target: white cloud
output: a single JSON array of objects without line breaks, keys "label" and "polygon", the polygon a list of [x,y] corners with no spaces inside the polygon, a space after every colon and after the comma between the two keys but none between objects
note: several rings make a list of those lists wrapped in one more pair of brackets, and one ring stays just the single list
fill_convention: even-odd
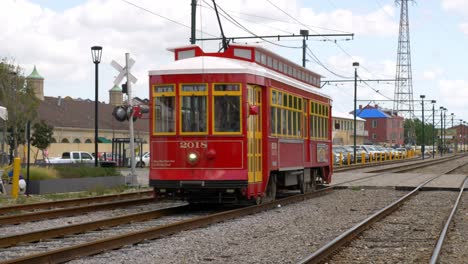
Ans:
[{"label": "white cloud", "polygon": [[422,75],[422,79],[425,80],[434,80],[438,78],[444,73],[443,69],[439,67],[435,67],[435,68],[425,70]]},{"label": "white cloud", "polygon": [[[69,95],[73,97],[94,98],[94,66],[91,60],[90,47],[96,45],[103,46],[102,62],[99,67],[100,71],[100,101],[108,97],[107,92],[113,85],[113,80],[117,72],[109,65],[112,59],[124,64],[124,53],[129,52],[136,61],[134,72],[139,80],[135,87],[137,96],[148,97],[148,81],[147,72],[172,60],[172,54],[165,50],[169,47],[189,44],[190,29],[171,22],[130,5],[122,1],[106,0],[89,0],[78,6],[57,12],[40,6],[27,0],[1,0],[0,7],[2,14],[0,18],[0,56],[11,57],[25,68],[25,73],[29,74],[35,64],[41,75],[45,77],[45,93],[49,96]],[[399,26],[393,21],[394,7],[389,5],[368,14],[357,15],[348,10],[341,9],[330,12],[317,12],[310,8],[301,6],[299,1],[280,0],[273,3],[307,25],[315,25],[312,29],[330,33],[322,28],[342,30],[362,35],[396,35]],[[219,5],[249,29],[257,34],[272,34],[297,33],[303,27],[273,6],[264,1],[227,1],[218,1]],[[190,26],[190,4],[185,0],[166,1],[163,5],[158,1],[148,0],[133,1],[148,10]],[[205,2],[198,2],[202,5],[197,10],[197,28],[203,30],[203,36],[198,30],[197,37],[208,37],[219,36],[219,28],[215,15]],[[333,57],[325,61],[345,75],[349,75],[350,58],[342,62]],[[223,27],[228,36],[244,36],[249,34],[224,20]],[[218,42],[202,42],[203,49],[218,50]]]},{"label": "white cloud", "polygon": [[447,10],[452,11],[454,11],[461,14],[465,14],[468,15],[468,2],[465,0],[442,0],[442,7]]}]

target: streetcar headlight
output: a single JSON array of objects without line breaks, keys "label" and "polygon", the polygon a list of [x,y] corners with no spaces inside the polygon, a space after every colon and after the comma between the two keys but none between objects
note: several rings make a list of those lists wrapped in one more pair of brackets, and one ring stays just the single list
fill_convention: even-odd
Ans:
[{"label": "streetcar headlight", "polygon": [[196,164],[198,161],[198,157],[197,153],[191,152],[193,153],[189,153],[187,159],[188,163],[192,165]]}]

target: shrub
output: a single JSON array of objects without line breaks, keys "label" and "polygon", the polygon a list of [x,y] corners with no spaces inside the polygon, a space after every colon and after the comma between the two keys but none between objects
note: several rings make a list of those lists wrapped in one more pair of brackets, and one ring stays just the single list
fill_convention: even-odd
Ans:
[{"label": "shrub", "polygon": [[56,166],[55,169],[59,178],[71,178],[92,177],[113,176],[120,175],[120,174],[115,167],[100,167],[80,166]]},{"label": "shrub", "polygon": [[[31,166],[30,169],[30,180],[41,180],[54,179],[58,178],[57,172],[52,168],[41,167]],[[27,174],[27,169],[22,167],[21,171],[21,175],[22,174],[25,179]]]}]

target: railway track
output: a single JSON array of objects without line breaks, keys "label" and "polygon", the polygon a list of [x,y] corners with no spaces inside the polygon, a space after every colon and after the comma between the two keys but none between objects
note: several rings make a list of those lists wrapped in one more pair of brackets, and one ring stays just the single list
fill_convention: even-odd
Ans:
[{"label": "railway track", "polygon": [[87,204],[100,203],[109,201],[113,201],[125,199],[131,199],[140,198],[153,195],[153,191],[151,189],[150,191],[134,192],[111,195],[100,196],[83,198],[71,199],[56,201],[36,203],[7,206],[0,207],[0,215],[17,214],[23,211],[33,211],[41,209],[61,208],[65,207],[78,206]]},{"label": "railway track", "polygon": [[[46,252],[37,252],[33,251],[27,256],[18,256],[19,252],[24,252],[24,250],[13,249],[7,252],[6,249],[1,250],[3,254],[8,253],[9,257],[1,263],[58,263],[68,261],[77,258],[87,256],[133,244],[150,239],[155,239],[182,231],[197,228],[224,221],[276,208],[280,205],[284,205],[301,201],[329,193],[333,191],[333,188],[327,188],[315,192],[287,197],[270,203],[225,211],[217,213],[201,216],[185,218],[177,221],[171,221],[167,224],[156,224],[148,222],[144,227],[137,231],[131,232],[125,230],[122,234],[110,236],[103,239],[93,238],[87,238],[86,241],[93,241],[85,243],[81,242],[70,246],[65,246],[61,243],[60,247],[53,247],[53,249],[41,249]],[[176,209],[171,210],[184,211],[183,208]],[[14,242],[14,237],[9,240]],[[129,229],[134,229],[134,225]],[[24,237],[29,236],[25,233]],[[36,237],[34,240],[41,239]],[[12,242],[4,243],[7,245]]]},{"label": "railway track", "polygon": [[[50,243],[61,246],[40,246],[44,252],[28,249],[26,251],[31,253],[31,256],[20,256],[17,254],[11,254],[10,257],[1,263],[52,263],[61,262],[94,254],[105,251],[140,242],[144,240],[157,238],[182,231],[199,227],[259,212],[270,209],[275,208],[279,205],[283,205],[307,199],[331,192],[336,186],[331,186],[314,193],[290,197],[268,204],[252,207],[239,209],[213,214],[195,217],[187,217],[176,219],[167,224],[157,224],[157,227],[147,228],[150,226],[155,226],[155,219],[168,216],[172,217],[176,214],[180,214],[187,211],[187,207],[177,207],[164,209],[117,217],[118,219],[105,219],[98,221],[73,225],[66,227],[43,230],[0,238],[0,247],[10,247],[22,242],[22,247],[28,247],[28,242],[41,241],[57,237],[67,236],[76,237],[70,235],[84,232],[90,234],[86,239],[94,242],[84,243],[78,238],[71,240],[75,240],[75,244],[69,246],[62,244],[61,239]],[[147,221],[139,231],[135,232],[121,231],[123,233],[116,235],[114,234],[108,235],[99,234],[102,230],[107,229],[114,230],[110,227],[120,226],[131,223],[133,224],[139,221],[143,222]],[[3,253],[8,252],[9,248],[0,249]],[[21,252],[25,250],[17,250],[13,248],[12,252]],[[90,230],[99,230],[91,233]],[[57,249],[62,247],[66,247],[63,249]],[[423,166],[429,166],[427,163]],[[110,231],[112,234],[116,231]]]},{"label": "railway track", "polygon": [[440,158],[434,159],[430,158],[423,160],[420,158],[416,158],[401,160],[395,160],[382,162],[378,162],[361,164],[353,164],[349,166],[339,167],[334,167],[334,172],[338,173],[339,172],[343,172],[353,170],[372,168],[377,167],[381,167],[389,165],[396,165],[395,168],[403,166],[409,166],[418,164],[422,164],[435,162],[443,162],[451,160],[457,157],[463,156],[467,156],[467,154],[460,154],[454,155],[447,156]]},{"label": "railway track", "polygon": [[[450,217],[446,217],[449,213],[443,210],[447,205],[442,202],[447,202],[446,194],[439,200],[441,204],[438,208],[433,204],[425,204],[424,196],[419,204],[417,199],[410,199],[417,195],[422,188],[430,182],[465,165],[461,164],[423,182],[413,190],[393,203],[380,210],[346,231],[304,259],[299,263],[320,263],[326,261],[332,263],[363,261],[367,259],[384,262],[393,259],[397,262],[426,262],[431,258],[437,260],[444,237],[457,206],[468,178],[465,178],[464,183],[460,188],[459,198],[452,206]],[[414,219],[422,219],[429,222],[412,228]],[[426,240],[434,236],[434,228],[438,230],[441,235],[441,239]],[[438,240],[432,257],[427,249],[428,244],[434,246]],[[423,217],[407,217],[408,215],[421,213],[421,211],[427,214]],[[436,224],[442,222],[444,218],[448,218],[445,226]],[[392,213],[401,207],[402,213],[394,215]],[[394,229],[394,226],[403,226],[407,228]],[[440,226],[444,226],[444,231],[440,232]],[[392,219],[385,217],[392,214]],[[427,191],[425,195],[432,194]],[[372,230],[366,231],[372,226]],[[410,255],[410,259],[404,257]],[[405,203],[409,204],[405,208]],[[429,207],[431,211],[427,212]]]},{"label": "railway track", "polygon": [[72,216],[95,211],[115,209],[124,207],[133,206],[150,203],[155,201],[155,199],[151,197],[147,198],[143,198],[126,200],[117,201],[113,202],[92,204],[90,205],[79,206],[48,210],[37,212],[30,212],[19,214],[15,214],[0,216],[0,225],[9,225],[48,219],[60,217]]}]

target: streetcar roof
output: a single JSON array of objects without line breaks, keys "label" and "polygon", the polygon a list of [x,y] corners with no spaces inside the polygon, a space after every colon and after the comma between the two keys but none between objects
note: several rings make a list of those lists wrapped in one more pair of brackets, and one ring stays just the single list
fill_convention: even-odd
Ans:
[{"label": "streetcar roof", "polygon": [[331,97],[318,91],[316,87],[305,83],[285,75],[261,66],[256,63],[247,61],[229,58],[209,56],[198,56],[196,57],[188,58],[175,61],[161,67],[157,70],[149,71],[149,75],[167,75],[190,74],[252,74],[272,79],[287,84],[305,91],[320,95],[331,100]]}]

